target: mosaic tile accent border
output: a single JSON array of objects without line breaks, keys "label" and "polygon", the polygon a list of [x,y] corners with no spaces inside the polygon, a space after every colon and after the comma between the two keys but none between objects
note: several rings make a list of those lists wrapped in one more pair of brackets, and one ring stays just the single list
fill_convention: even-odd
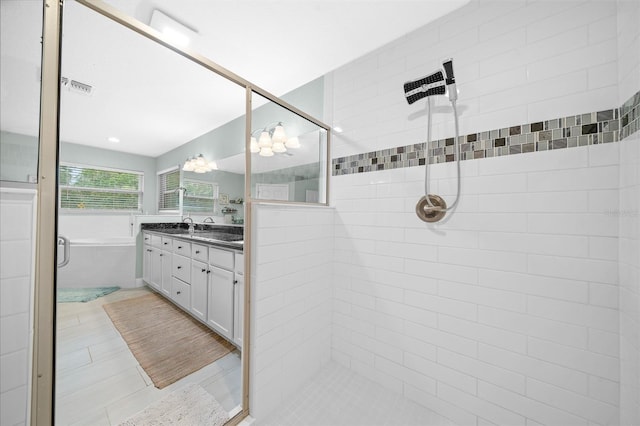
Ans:
[{"label": "mosaic tile accent border", "polygon": [[[460,136],[458,140],[461,152],[461,160],[485,158],[598,144],[616,142],[625,138],[640,130],[640,90],[619,108],[571,116]],[[333,176],[424,165],[426,142],[332,159],[332,172]],[[430,141],[430,163],[454,162],[454,137]]]}]

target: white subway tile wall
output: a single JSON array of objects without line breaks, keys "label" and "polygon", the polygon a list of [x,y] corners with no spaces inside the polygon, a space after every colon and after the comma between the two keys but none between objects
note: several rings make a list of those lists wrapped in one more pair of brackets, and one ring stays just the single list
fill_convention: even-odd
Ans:
[{"label": "white subway tile wall", "polygon": [[[383,158],[405,153],[391,147],[410,147],[425,140],[426,116],[419,105],[408,106],[403,98],[402,84],[439,67],[442,59],[453,56],[460,96],[461,136],[520,126],[521,133],[546,131],[531,124],[596,111],[620,108],[620,143],[611,143],[462,162],[462,196],[458,209],[440,224],[426,225],[417,218],[413,208],[424,188],[422,167],[395,166],[357,170],[361,163],[345,164],[353,174],[332,177],[332,196],[336,211],[332,359],[460,424],[593,425],[639,423],[639,271],[638,90],[638,4],[624,0],[576,2],[476,2],[331,73],[327,78],[327,119],[345,130],[333,138],[333,159],[366,153],[381,152]],[[456,192],[455,167],[440,163],[431,168],[431,191],[451,201]],[[447,99],[435,99],[433,140],[453,137],[453,123]]]},{"label": "white subway tile wall", "polygon": [[[594,259],[590,253],[598,253],[603,239],[616,241],[618,219],[607,211],[613,206],[603,205],[590,212],[588,200],[604,191],[618,191],[618,166],[589,166],[589,147],[578,147],[571,169],[557,163],[554,170],[547,161],[549,152],[524,155],[517,160],[523,171],[509,170],[510,157],[470,160],[479,167],[468,167],[462,178],[462,199],[477,196],[491,198],[462,213],[455,211],[445,223],[427,226],[416,217],[412,207],[421,191],[410,195],[401,191],[378,197],[379,189],[396,183],[398,188],[419,186],[421,177],[406,169],[333,177],[333,193],[336,210],[335,307],[333,319],[333,355],[336,360],[448,417],[451,409],[440,411],[430,404],[438,398],[473,417],[498,424],[524,424],[528,418],[542,424],[616,424],[618,417],[618,402],[607,390],[590,390],[589,384],[603,382],[615,387],[619,381],[617,288],[617,250]],[[432,178],[447,199],[453,198],[455,189],[442,183],[450,180],[447,165],[433,165]],[[376,221],[381,216],[399,237],[390,244],[386,235],[379,236]],[[389,204],[411,207],[391,214],[395,219],[383,213]],[[358,223],[358,216],[370,217],[367,227]],[[353,204],[354,193],[369,194]],[[600,151],[616,149],[614,144],[600,147]]]},{"label": "white subway tile wall", "polygon": [[[640,173],[640,131],[640,108],[636,107],[635,117],[636,131],[620,143],[620,177],[619,208],[610,212],[619,219],[619,256],[620,364],[620,386],[619,390],[607,382],[590,384],[590,392],[599,397],[615,398],[619,392],[620,424],[640,424]],[[640,88],[640,12],[640,2],[629,0],[617,1],[618,71],[618,82],[619,102],[625,102],[631,92]]]},{"label": "white subway tile wall", "polygon": [[255,205],[253,211],[252,221],[254,236],[252,251],[253,256],[251,314],[251,370],[250,409],[253,417],[263,418],[294,395],[295,391],[329,362],[331,354],[331,290],[334,237],[334,210],[330,208],[294,208],[270,205]]},{"label": "white subway tile wall", "polygon": [[0,319],[0,424],[5,425],[28,424],[31,383],[31,375],[30,371],[32,356],[33,323],[31,318],[33,299],[32,292],[34,277],[35,236],[33,232],[36,212],[36,190],[25,189],[0,188],[0,216],[2,223],[0,230]]}]

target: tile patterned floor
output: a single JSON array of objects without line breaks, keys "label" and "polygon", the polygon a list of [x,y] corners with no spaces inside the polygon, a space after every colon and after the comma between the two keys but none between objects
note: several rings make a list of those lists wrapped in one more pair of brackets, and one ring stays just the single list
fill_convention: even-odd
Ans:
[{"label": "tile patterned floor", "polygon": [[198,383],[212,395],[228,412],[235,412],[241,400],[241,372],[240,353],[235,351],[198,371],[161,390],[157,389],[134,357],[102,307],[106,303],[147,294],[149,290],[140,288],[128,290],[121,290],[91,302],[83,303],[58,303],[57,319],[56,426],[80,425],[103,426],[116,425],[128,417],[186,384]]},{"label": "tile patterned floor", "polygon": [[275,410],[268,418],[254,420],[250,426],[418,426],[453,426],[452,422],[417,404],[332,361],[326,366],[288,402]]}]

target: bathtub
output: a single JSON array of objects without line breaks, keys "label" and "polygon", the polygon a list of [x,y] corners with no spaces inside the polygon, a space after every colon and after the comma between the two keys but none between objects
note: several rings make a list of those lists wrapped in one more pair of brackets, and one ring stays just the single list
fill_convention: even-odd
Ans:
[{"label": "bathtub", "polygon": [[[67,257],[68,262],[63,266],[58,266],[57,283],[57,288],[87,288],[117,286],[124,288],[131,288],[136,287],[136,242],[134,238],[126,238],[75,239],[68,240]],[[65,258],[65,245],[59,240],[58,247],[58,264],[62,265]]]}]

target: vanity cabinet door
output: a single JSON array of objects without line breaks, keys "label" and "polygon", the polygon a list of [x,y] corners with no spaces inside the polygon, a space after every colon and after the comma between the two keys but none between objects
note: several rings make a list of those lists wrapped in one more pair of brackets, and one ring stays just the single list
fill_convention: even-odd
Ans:
[{"label": "vanity cabinet door", "polygon": [[212,327],[222,335],[229,339],[233,339],[233,314],[234,306],[233,302],[234,294],[234,273],[230,271],[218,268],[219,267],[210,266],[211,273],[209,274],[208,291],[207,324]]},{"label": "vanity cabinet door", "polygon": [[206,322],[207,310],[207,294],[208,278],[210,272],[207,264],[192,259],[191,272],[191,313],[198,318]]},{"label": "vanity cabinet door", "polygon": [[169,296],[171,292],[172,264],[172,253],[169,251],[164,251],[164,249],[161,253],[162,261],[161,260],[162,268],[161,287],[160,289],[163,294]]},{"label": "vanity cabinet door", "polygon": [[150,280],[149,284],[155,289],[160,290],[162,281],[162,251],[157,248],[151,248],[151,267]]},{"label": "vanity cabinet door", "polygon": [[234,309],[233,313],[234,317],[233,326],[233,342],[241,348],[242,346],[242,342],[244,318],[244,279],[243,275],[236,274],[234,284]]},{"label": "vanity cabinet door", "polygon": [[143,281],[150,285],[151,283],[151,279],[152,257],[152,249],[150,245],[146,244],[143,247]]}]

